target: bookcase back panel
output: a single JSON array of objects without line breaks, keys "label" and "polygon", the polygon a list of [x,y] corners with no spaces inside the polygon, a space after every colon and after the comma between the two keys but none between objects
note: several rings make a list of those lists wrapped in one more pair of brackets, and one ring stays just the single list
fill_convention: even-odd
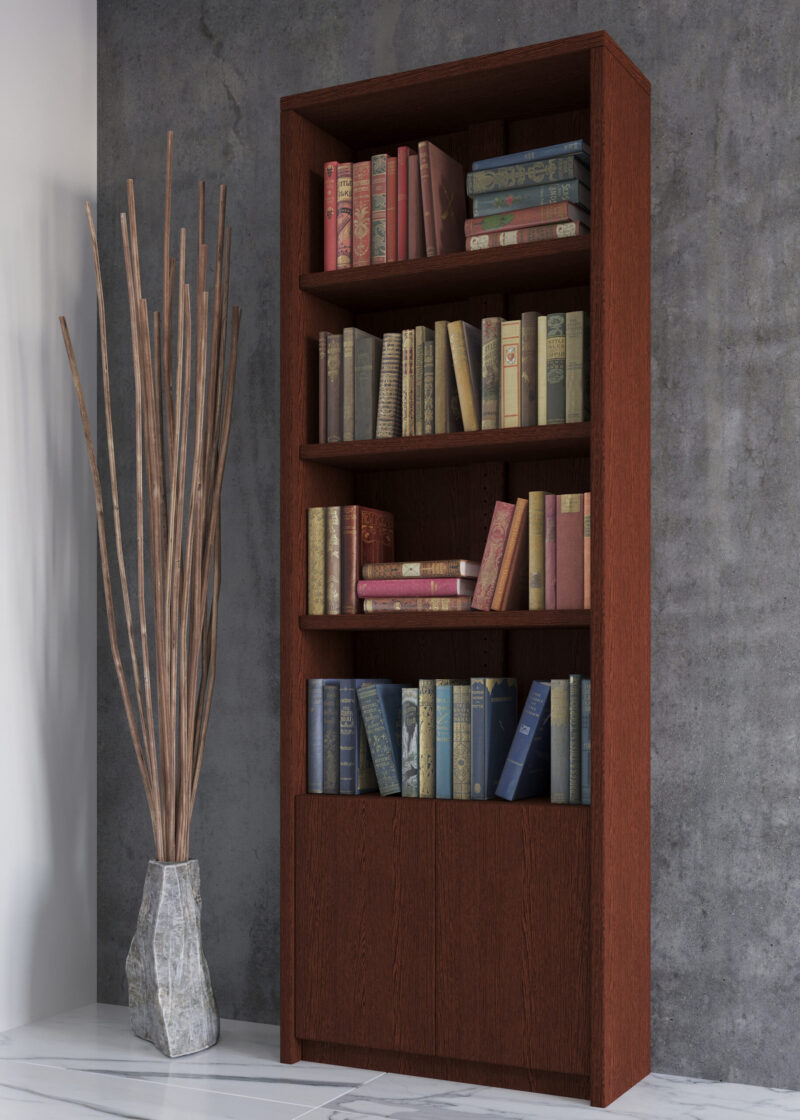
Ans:
[{"label": "bookcase back panel", "polygon": [[412,684],[422,678],[454,678],[468,680],[472,675],[505,676],[507,663],[505,635],[498,630],[464,632],[422,631],[404,632],[367,632],[357,634],[355,653],[356,674],[385,676],[399,683]]},{"label": "bookcase back panel", "polygon": [[550,680],[556,678],[566,678],[575,673],[591,677],[590,634],[589,628],[587,629],[520,630],[509,631],[507,635],[506,674],[517,678],[519,698],[522,705],[533,680]]},{"label": "bookcase back panel", "polygon": [[586,104],[573,110],[506,120],[506,151],[510,153],[525,151],[534,148],[560,143],[566,139],[573,140],[582,139],[591,146],[590,125],[590,111],[587,97]]},{"label": "bookcase back panel", "polygon": [[507,467],[506,500],[511,501],[521,497],[527,498],[531,490],[543,490],[554,494],[565,493],[583,493],[590,490],[590,461],[588,457],[575,457],[577,458],[547,459],[530,461],[522,460],[509,462]]},{"label": "bookcase back panel", "polygon": [[535,291],[510,293],[506,296],[503,314],[509,319],[517,319],[524,311],[535,311],[540,314],[581,310],[589,312],[590,306],[590,290],[588,285],[569,285],[559,288],[545,288]]}]

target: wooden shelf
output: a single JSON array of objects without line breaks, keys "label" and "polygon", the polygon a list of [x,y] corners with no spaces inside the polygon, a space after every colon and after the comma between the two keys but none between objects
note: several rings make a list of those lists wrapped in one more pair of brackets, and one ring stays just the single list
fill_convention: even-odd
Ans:
[{"label": "wooden shelf", "polygon": [[590,610],[523,611],[407,612],[398,611],[383,613],[347,615],[300,615],[300,628],[304,630],[331,631],[459,630],[571,629],[590,627],[591,614]]},{"label": "wooden shelf", "polygon": [[300,290],[329,301],[343,308],[362,311],[436,303],[440,301],[471,297],[497,291],[518,292],[589,284],[590,235],[583,235],[566,239],[494,248],[343,270],[303,274],[300,278]]},{"label": "wooden shelf", "polygon": [[[430,806],[433,813],[437,804],[456,804],[464,813],[480,813],[484,807],[497,804],[496,800],[481,801],[434,798],[410,798],[397,795],[382,797],[378,792],[355,795],[315,794],[303,793],[296,795],[295,802],[313,802],[325,797],[326,801],[334,797],[341,801],[347,800],[356,805],[365,802],[387,806],[387,811],[395,811],[390,807],[399,805],[420,804]],[[527,798],[509,802],[502,802],[503,807],[508,806],[512,812],[528,813],[559,816],[570,813],[574,810],[582,810],[585,814],[592,806],[555,804],[544,798]]]}]

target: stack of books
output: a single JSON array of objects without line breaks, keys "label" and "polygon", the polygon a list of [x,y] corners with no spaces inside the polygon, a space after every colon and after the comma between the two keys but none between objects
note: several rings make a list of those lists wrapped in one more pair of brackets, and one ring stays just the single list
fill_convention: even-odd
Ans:
[{"label": "stack of books", "polygon": [[589,312],[576,310],[543,314],[528,310],[510,322],[496,316],[483,318],[479,327],[462,320],[437,320],[432,328],[422,324],[378,337],[352,326],[337,334],[321,331],[319,338],[319,441],[330,442],[581,422],[589,419]]},{"label": "stack of books", "polygon": [[472,218],[465,221],[466,249],[472,250],[573,236],[588,233],[590,224],[590,194],[589,149],[582,139],[473,162],[467,178],[467,194],[472,200]]},{"label": "stack of books", "polygon": [[403,145],[393,154],[383,153],[359,162],[327,162],[323,170],[324,218],[324,269],[328,271],[437,255],[461,250],[466,207],[464,171],[461,164],[429,141],[420,141],[416,149]]},{"label": "stack of books", "polygon": [[519,721],[516,679],[488,677],[423,679],[409,686],[382,679],[313,679],[308,681],[308,793],[353,794],[380,792],[383,796],[469,800],[547,798],[558,804],[588,804],[590,800],[591,681],[575,673],[568,678],[533,682]]},{"label": "stack of books", "polygon": [[311,615],[357,614],[359,607],[357,588],[359,573],[365,563],[392,560],[394,555],[394,519],[392,513],[355,505],[312,508],[307,509],[307,613]]},{"label": "stack of books", "polygon": [[362,578],[357,585],[357,594],[361,598],[364,612],[369,613],[396,611],[461,611],[470,609],[479,568],[479,563],[465,560],[442,560],[436,561],[369,563],[362,568]]}]

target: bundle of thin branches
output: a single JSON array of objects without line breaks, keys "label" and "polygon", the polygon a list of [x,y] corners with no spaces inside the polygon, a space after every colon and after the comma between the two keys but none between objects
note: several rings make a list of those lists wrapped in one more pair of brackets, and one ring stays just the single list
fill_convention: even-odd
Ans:
[{"label": "bundle of thin branches", "polygon": [[[135,629],[123,548],[111,406],[106,315],[97,238],[89,202],[85,205],[93,252],[99,317],[101,365],[117,563],[128,640],[130,685],[121,656],[117,632],[101,485],[86,404],[66,319],[60,321],[83,426],[94,487],[102,574],[112,654],[151,819],[158,861],[188,860],[190,827],[203,756],[215,676],[221,561],[220,495],[230,432],[241,308],[232,307],[227,363],[226,358],[231,232],[225,225],[226,187],[220,187],[213,293],[207,291],[208,251],[205,236],[205,184],[199,184],[195,301],[187,277],[186,228],[180,230],[178,260],[170,255],[173,133],[168,134],[163,249],[162,309],[150,315],[142,290],[133,180],[127,182],[128,211],[120,215],[128,293],[135,391],[138,644]],[[149,580],[145,554],[145,530],[149,539]],[[155,708],[151,656],[155,671]]]}]

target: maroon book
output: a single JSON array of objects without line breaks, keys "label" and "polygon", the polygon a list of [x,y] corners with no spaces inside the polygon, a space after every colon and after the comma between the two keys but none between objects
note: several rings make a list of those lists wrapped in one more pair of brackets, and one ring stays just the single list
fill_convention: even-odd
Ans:
[{"label": "maroon book", "polygon": [[412,151],[409,156],[408,167],[408,259],[417,259],[426,255],[425,250],[421,195],[421,185],[418,153]]},{"label": "maroon book", "polygon": [[456,577],[430,578],[417,578],[378,579],[363,579],[358,582],[357,593],[360,598],[371,598],[437,596],[471,596],[475,588],[475,580]]},{"label": "maroon book", "polygon": [[437,255],[459,252],[464,250],[464,236],[463,231],[466,215],[465,173],[462,164],[428,141],[428,153],[430,172],[434,235]]},{"label": "maroon book", "polygon": [[583,535],[583,493],[578,494],[562,494],[556,496],[556,609],[582,609],[584,592],[583,579],[583,554],[584,550]]},{"label": "maroon book", "polygon": [[332,161],[325,164],[324,171],[324,271],[336,270],[337,244],[337,175],[338,161]]},{"label": "maroon book", "polygon": [[408,146],[399,146],[397,154],[397,261],[408,260],[408,177],[410,149]]},{"label": "maroon book", "polygon": [[472,603],[474,609],[490,611],[515,506],[509,503],[498,501],[495,505]]},{"label": "maroon book", "polygon": [[342,569],[341,614],[358,614],[359,606],[357,586],[362,565],[366,563],[378,563],[394,560],[394,521],[392,513],[365,507],[351,505],[342,507]]},{"label": "maroon book", "polygon": [[552,494],[545,494],[545,610],[556,610],[556,510],[557,496]]},{"label": "maroon book", "polygon": [[397,158],[390,155],[387,159],[386,188],[386,263],[397,261],[397,231],[398,225],[397,188],[398,184],[397,167]]}]

